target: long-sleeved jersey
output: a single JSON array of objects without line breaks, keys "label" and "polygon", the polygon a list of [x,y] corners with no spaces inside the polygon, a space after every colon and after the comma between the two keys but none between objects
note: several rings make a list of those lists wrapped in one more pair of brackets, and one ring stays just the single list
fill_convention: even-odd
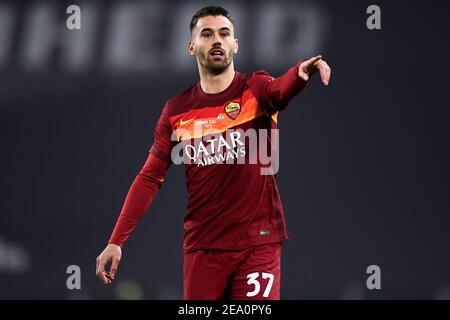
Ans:
[{"label": "long-sleeved jersey", "polygon": [[[286,107],[290,100],[305,87],[306,82],[297,75],[300,62],[280,77],[274,78],[263,71],[246,74],[236,72],[232,83],[222,93],[208,94],[203,91],[199,82],[166,102],[154,131],[154,141],[147,160],[131,186],[115,228],[109,242],[122,246],[140,219],[148,209],[170,165],[184,160],[188,196],[187,213],[184,219],[184,248],[186,252],[198,249],[238,250],[261,244],[285,241],[287,237],[285,218],[276,180],[276,169],[262,174],[266,167],[277,165],[266,160],[276,159],[277,145],[272,131],[277,131],[278,113]],[[265,152],[266,158],[262,160],[260,155]]]}]

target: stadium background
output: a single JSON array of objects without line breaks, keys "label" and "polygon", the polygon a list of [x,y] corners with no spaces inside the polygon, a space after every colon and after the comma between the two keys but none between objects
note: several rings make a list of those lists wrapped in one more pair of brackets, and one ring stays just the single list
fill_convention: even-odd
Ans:
[{"label": "stadium background", "polygon": [[[264,69],[277,76],[302,58],[321,53],[333,69],[330,87],[324,88],[316,77],[279,117],[281,146],[279,184],[287,218],[290,240],[283,245],[282,274],[282,299],[331,299],[450,298],[449,137],[448,45],[449,3],[445,1],[376,1],[381,8],[381,30],[367,30],[366,25],[368,1],[216,1],[230,10],[234,18],[241,47],[234,66],[243,73]],[[183,167],[173,166],[151,208],[127,243],[116,282],[106,288],[95,278],[95,259],[105,246],[130,185],[145,159],[153,137],[153,129],[165,100],[198,80],[195,61],[185,53],[189,19],[197,9],[213,2],[197,1],[0,1],[0,299],[180,299],[182,290],[182,222],[185,211],[186,195]],[[66,7],[71,4],[81,5],[82,31],[68,31],[65,25]],[[373,264],[381,266],[382,290],[369,291],[366,287],[366,267]],[[81,290],[68,290],[66,269],[70,264],[81,267]]]}]

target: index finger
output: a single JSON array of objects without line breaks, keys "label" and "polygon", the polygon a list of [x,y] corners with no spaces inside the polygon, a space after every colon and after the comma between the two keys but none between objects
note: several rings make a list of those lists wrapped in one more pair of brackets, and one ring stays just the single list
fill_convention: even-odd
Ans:
[{"label": "index finger", "polygon": [[317,56],[310,58],[308,61],[309,64],[313,64],[322,58],[322,56],[321,55],[317,55]]}]

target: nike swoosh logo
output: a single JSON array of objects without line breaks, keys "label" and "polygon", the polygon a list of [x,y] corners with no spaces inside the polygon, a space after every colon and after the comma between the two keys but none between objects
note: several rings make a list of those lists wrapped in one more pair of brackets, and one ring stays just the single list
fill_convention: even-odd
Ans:
[{"label": "nike swoosh logo", "polygon": [[183,119],[180,119],[180,126],[182,126],[194,120],[195,118],[196,117],[192,118],[188,120],[183,121]]}]

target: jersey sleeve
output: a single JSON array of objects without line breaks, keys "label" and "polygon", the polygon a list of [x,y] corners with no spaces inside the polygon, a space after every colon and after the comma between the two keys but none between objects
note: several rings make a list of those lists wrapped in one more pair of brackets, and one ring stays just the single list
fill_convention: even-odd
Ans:
[{"label": "jersey sleeve", "polygon": [[171,158],[171,154],[173,143],[171,139],[172,133],[172,129],[169,122],[169,104],[167,101],[159,118],[154,130],[154,140],[150,152],[154,155],[168,163],[172,163]]},{"label": "jersey sleeve", "polygon": [[166,102],[154,130],[154,140],[149,152],[147,159],[132,184],[125,199],[122,209],[108,243],[112,244],[116,244],[122,247],[129,236],[147,211],[163,182],[166,173],[172,162],[171,157],[172,144],[171,137],[172,131],[168,117],[169,104]]},{"label": "jersey sleeve", "polygon": [[147,211],[163,182],[170,164],[154,155],[150,153],[145,163],[133,182],[126,197],[117,222],[108,242],[110,244],[115,244],[123,247],[126,241],[141,219]]},{"label": "jersey sleeve", "polygon": [[258,101],[268,113],[272,114],[285,109],[290,101],[303,90],[307,82],[298,76],[298,68],[303,60],[298,62],[295,66],[289,69],[286,73],[279,77],[275,78],[271,76],[265,71],[257,71],[251,74],[248,81],[248,85]]}]

